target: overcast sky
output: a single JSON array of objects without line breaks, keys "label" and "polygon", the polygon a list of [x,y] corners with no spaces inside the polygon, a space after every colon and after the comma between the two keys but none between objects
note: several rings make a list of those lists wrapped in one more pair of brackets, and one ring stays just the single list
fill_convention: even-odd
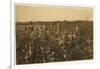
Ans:
[{"label": "overcast sky", "polygon": [[27,6],[23,5],[25,6],[21,5],[16,5],[16,15],[15,13],[16,17],[16,21],[20,22],[31,21],[55,21],[59,20],[60,21],[67,20],[71,21],[72,20],[92,20],[93,16],[93,9],[92,8],[88,8],[84,7],[86,8],[72,7],[56,7],[52,6],[54,7],[50,6],[45,6],[47,7],[43,6]]}]

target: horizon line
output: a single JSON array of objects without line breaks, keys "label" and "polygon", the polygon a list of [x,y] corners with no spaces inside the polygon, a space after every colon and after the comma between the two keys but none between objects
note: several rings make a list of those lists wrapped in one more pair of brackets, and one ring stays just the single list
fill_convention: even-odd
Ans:
[{"label": "horizon line", "polygon": [[92,20],[41,20],[35,21],[29,20],[31,21],[15,21],[18,22],[50,22],[63,21],[69,21],[67,22],[73,21],[71,22],[76,21],[94,21]]}]

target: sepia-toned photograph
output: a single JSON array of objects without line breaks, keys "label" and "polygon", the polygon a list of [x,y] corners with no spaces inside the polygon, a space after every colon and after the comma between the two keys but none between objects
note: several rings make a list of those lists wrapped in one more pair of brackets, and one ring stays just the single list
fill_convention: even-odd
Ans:
[{"label": "sepia-toned photograph", "polygon": [[62,62],[66,62],[82,60],[89,60],[93,59],[93,8],[91,7],[84,7],[58,6],[39,5],[34,5],[20,4],[16,4],[15,7],[15,46],[15,55],[16,53],[15,60],[17,65],[26,64],[34,64],[43,63]]}]

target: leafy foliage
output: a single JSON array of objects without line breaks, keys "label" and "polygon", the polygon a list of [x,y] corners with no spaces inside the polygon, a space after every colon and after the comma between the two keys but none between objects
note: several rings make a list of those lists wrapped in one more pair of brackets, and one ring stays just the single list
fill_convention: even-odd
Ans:
[{"label": "leafy foliage", "polygon": [[79,60],[88,59],[92,59],[93,57],[93,22],[91,21],[53,21],[49,22],[45,21],[46,22],[38,21],[36,22],[17,22],[16,25],[16,63],[19,64],[23,64],[40,63],[51,62],[64,61]]}]

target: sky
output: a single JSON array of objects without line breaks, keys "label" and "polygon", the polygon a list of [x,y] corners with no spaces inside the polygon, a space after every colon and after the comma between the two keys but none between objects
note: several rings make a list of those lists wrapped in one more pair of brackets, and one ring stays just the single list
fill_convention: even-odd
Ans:
[{"label": "sky", "polygon": [[39,6],[36,6],[32,5],[34,6],[22,5],[16,5],[15,13],[16,21],[18,22],[33,21],[61,21],[66,20],[70,21],[81,20],[89,20],[89,21],[93,19],[93,8],[92,8],[86,7],[88,8],[84,7],[62,7],[48,6],[41,6],[43,5]]}]

